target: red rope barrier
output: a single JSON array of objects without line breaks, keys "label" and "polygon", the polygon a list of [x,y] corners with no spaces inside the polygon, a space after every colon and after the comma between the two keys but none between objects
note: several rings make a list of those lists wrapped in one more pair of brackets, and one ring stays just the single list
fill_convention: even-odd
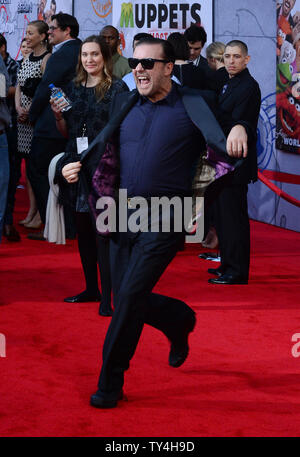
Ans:
[{"label": "red rope barrier", "polygon": [[260,171],[265,177],[271,180],[281,182],[292,184],[300,184],[300,175],[291,174],[278,171],[266,170],[262,170],[264,171]]},{"label": "red rope barrier", "polygon": [[[290,203],[298,207],[300,207],[300,201],[291,196],[285,192],[281,190],[281,189],[271,182],[266,177],[262,172],[258,171],[258,178],[268,187],[279,196]],[[280,176],[281,172],[271,172],[272,176],[271,179],[275,179],[278,181],[280,180],[273,177],[277,174],[279,178]],[[281,173],[283,174],[281,175],[287,175],[288,178],[288,174]],[[284,182],[291,182],[289,181],[281,181]],[[296,175],[289,175],[292,176],[298,176]],[[295,183],[297,182],[292,182]]]}]

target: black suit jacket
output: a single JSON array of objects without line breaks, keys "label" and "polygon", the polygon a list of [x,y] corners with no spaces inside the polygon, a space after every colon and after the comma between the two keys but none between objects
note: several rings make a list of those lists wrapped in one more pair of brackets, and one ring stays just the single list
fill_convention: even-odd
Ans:
[{"label": "black suit jacket", "polygon": [[[218,152],[222,161],[230,161],[226,151],[226,138],[222,129],[216,119],[217,109],[216,96],[213,91],[201,91],[184,87],[178,87],[184,105],[189,116],[193,122],[200,130],[207,144],[217,152]],[[110,140],[133,105],[137,102],[139,95],[137,90],[118,94],[113,100],[110,111],[110,120],[100,133],[89,146],[89,148],[82,152],[80,159],[83,164],[82,170],[85,174],[87,185],[91,187],[91,180],[104,153],[107,149]],[[117,149],[114,153],[118,154]],[[199,149],[199,155],[202,150]]]},{"label": "black suit jacket", "polygon": [[242,124],[246,129],[248,137],[248,157],[242,161],[242,164],[235,171],[235,176],[236,182],[245,183],[257,180],[257,153],[256,149],[257,133],[257,125],[259,116],[261,101],[261,92],[258,84],[250,74],[247,68],[227,81],[227,89],[225,84],[223,93],[221,92],[218,99],[219,111],[218,119],[227,137],[233,125]]},{"label": "black suit jacket", "polygon": [[77,64],[80,44],[80,40],[76,39],[75,40],[71,40],[62,45],[57,51],[52,54],[47,63],[43,77],[37,89],[33,99],[29,114],[30,121],[34,124],[34,136],[38,137],[55,138],[64,139],[57,129],[55,119],[49,103],[50,93],[49,84],[53,83],[54,85],[63,89],[64,90],[67,84],[74,78]]}]

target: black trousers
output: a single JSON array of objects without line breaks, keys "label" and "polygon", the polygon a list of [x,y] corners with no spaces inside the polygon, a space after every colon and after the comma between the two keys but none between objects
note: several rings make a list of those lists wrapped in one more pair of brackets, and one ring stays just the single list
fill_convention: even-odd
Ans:
[{"label": "black trousers", "polygon": [[[66,143],[66,140],[37,137],[33,137],[28,163],[27,174],[32,187],[37,202],[37,206],[43,223],[45,223],[46,215],[46,211],[49,189],[48,172],[49,164],[54,156],[64,151]],[[66,230],[68,227],[67,220],[66,222]]]},{"label": "black trousers", "polygon": [[5,225],[13,225],[13,215],[15,203],[15,196],[18,183],[21,176],[21,162],[22,158],[17,149],[17,126],[15,122],[11,127],[7,128],[6,131],[8,145],[9,155],[10,171],[10,175],[7,196],[7,203],[4,222]]},{"label": "black trousers", "polygon": [[77,212],[75,217],[78,240],[78,246],[86,284],[86,290],[92,295],[99,293],[98,280],[98,267],[99,267],[101,286],[101,292],[102,296],[101,301],[101,309],[104,311],[108,311],[111,307],[111,280],[109,258],[109,240],[102,237],[96,233],[90,214]]},{"label": "black trousers", "polygon": [[208,202],[213,203],[216,230],[219,241],[219,245],[221,261],[221,268],[223,273],[239,276],[247,280],[249,275],[250,255],[250,229],[247,198],[248,185],[235,182],[234,174],[230,173],[222,179],[221,177],[214,187],[214,183],[209,191]]},{"label": "black trousers", "polygon": [[171,340],[179,334],[186,320],[191,318],[194,314],[193,310],[182,301],[169,297],[152,293],[154,287],[182,244],[184,235],[180,233],[156,233],[146,232],[132,233],[128,232],[118,234],[113,237],[110,244],[112,279],[115,310],[105,340],[103,348],[103,361],[98,384],[99,391],[108,398],[115,399],[124,383],[124,371],[128,369],[130,361],[133,356],[145,322],[150,325],[160,330]]}]

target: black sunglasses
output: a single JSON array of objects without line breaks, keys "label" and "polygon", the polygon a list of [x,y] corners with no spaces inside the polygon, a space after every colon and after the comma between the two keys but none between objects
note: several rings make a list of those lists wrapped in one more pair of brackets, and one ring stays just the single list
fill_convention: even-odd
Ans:
[{"label": "black sunglasses", "polygon": [[171,61],[169,60],[156,59],[150,58],[140,59],[132,58],[128,58],[128,63],[131,69],[135,69],[138,65],[140,63],[144,69],[148,70],[153,69],[155,62],[169,63]]}]

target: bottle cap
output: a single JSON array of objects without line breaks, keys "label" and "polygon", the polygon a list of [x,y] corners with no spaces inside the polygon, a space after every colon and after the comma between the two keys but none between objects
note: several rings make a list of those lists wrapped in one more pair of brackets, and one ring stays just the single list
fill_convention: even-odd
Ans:
[{"label": "bottle cap", "polygon": [[51,89],[53,89],[55,87],[54,84],[51,83],[51,85],[50,83],[48,87]]}]

